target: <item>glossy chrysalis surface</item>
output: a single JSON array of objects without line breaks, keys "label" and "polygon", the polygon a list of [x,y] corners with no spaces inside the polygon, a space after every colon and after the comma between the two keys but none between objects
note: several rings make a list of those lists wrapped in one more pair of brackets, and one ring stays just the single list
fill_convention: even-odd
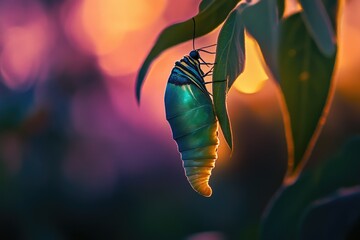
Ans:
[{"label": "glossy chrysalis surface", "polygon": [[174,139],[177,143],[179,151],[182,159],[186,177],[194,190],[205,197],[211,196],[212,190],[209,184],[209,180],[212,170],[215,166],[215,162],[217,158],[217,150],[219,142],[218,136],[217,121],[214,111],[212,99],[205,86],[204,78],[204,74],[200,67],[199,60],[200,56],[197,50],[192,50],[188,56],[184,56],[181,60],[176,62],[168,81],[165,94],[165,103],[166,117],[171,127]]}]

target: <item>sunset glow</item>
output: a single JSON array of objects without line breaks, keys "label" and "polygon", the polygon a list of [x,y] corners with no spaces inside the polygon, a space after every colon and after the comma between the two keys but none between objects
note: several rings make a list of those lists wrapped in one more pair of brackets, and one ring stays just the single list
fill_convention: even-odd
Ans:
[{"label": "sunset glow", "polygon": [[[190,240],[259,239],[316,239],[322,235],[326,239],[360,239],[358,216],[352,214],[360,193],[360,67],[360,0],[308,1],[291,0],[275,1],[269,6],[265,0],[31,0],[0,0],[0,239],[181,239]],[[324,36],[321,30],[330,30],[325,12],[319,11],[324,3],[336,34]],[[244,69],[228,90],[226,77],[240,69]],[[323,54],[324,46],[331,41],[335,43],[336,55]],[[338,236],[351,228],[358,233],[358,237]],[[245,61],[235,61],[243,57],[242,43],[234,40],[244,35]],[[310,4],[303,14],[300,4]],[[264,31],[264,25],[272,26],[270,31]],[[200,57],[193,55],[193,50],[198,50]],[[298,174],[299,180],[289,184]],[[285,5],[283,17],[276,15],[283,10]]]},{"label": "sunset glow", "polygon": [[245,65],[244,72],[235,80],[234,86],[237,90],[243,93],[251,94],[260,91],[264,83],[268,78],[263,66],[259,48],[256,42],[247,34],[245,36]]},{"label": "sunset glow", "polygon": [[145,28],[150,25],[160,17],[165,5],[165,0],[148,1],[144,0],[132,1],[104,0],[106,1],[94,0],[85,0],[79,10],[80,10],[82,23],[86,33],[94,46],[94,53],[100,55],[108,53],[116,49],[119,45],[119,43],[123,37],[127,32]]},{"label": "sunset glow", "polygon": [[[0,57],[0,71],[7,86],[13,89],[25,88],[31,85],[35,80],[40,78],[42,73],[46,72],[48,66],[45,62],[46,53],[50,44],[51,38],[51,33],[45,16],[40,10],[30,9],[25,22],[24,20],[25,16],[20,17],[16,20],[12,19],[4,24],[2,29],[2,36],[0,36],[0,44],[1,48]],[[21,19],[24,23],[22,24],[17,23]],[[18,8],[17,11],[21,12],[24,9]]]}]

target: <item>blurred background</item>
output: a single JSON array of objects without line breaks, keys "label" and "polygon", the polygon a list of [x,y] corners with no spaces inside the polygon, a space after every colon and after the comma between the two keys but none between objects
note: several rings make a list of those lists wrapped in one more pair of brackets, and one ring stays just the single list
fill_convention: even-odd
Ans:
[{"label": "blurred background", "polygon": [[[188,184],[183,172],[182,163],[165,116],[163,98],[165,86],[174,62],[192,50],[192,42],[186,42],[163,53],[152,66],[145,83],[140,107],[135,101],[134,86],[137,72],[160,31],[171,24],[188,19],[197,13],[200,0],[167,1],[163,0],[101,0],[0,0],[0,239],[162,239],[217,240],[238,238],[255,231],[255,227],[269,199],[280,185],[286,168],[286,145],[276,84],[266,74],[258,54],[258,48],[251,38],[247,37],[247,63],[245,71],[229,94],[228,104],[234,133],[234,149],[232,156],[222,138],[217,164],[212,177],[213,197],[205,198],[195,193]],[[339,50],[334,83],[334,99],[327,121],[308,166],[311,167],[335,153],[344,140],[360,131],[360,64],[360,1],[346,0],[339,18]],[[216,43],[219,28],[207,36],[196,40],[197,47]],[[291,12],[297,6],[289,3],[287,11]],[[208,56],[204,56],[209,61],[213,60]]]}]

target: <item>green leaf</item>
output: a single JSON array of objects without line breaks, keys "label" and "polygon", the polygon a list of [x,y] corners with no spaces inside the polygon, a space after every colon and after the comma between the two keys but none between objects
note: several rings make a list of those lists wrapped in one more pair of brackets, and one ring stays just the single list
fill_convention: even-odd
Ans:
[{"label": "green leaf", "polygon": [[[225,138],[230,148],[232,148],[232,142],[231,129],[226,104],[226,96],[228,91],[236,79],[243,70],[244,68],[245,55],[244,38],[244,27],[243,22],[241,19],[241,12],[246,4],[242,4],[230,14],[223,26],[219,34],[217,45],[215,61],[216,63],[213,74],[213,95],[215,111]],[[225,79],[227,81],[220,82]]]},{"label": "green leaf", "polygon": [[280,84],[288,112],[284,112],[285,120],[285,126],[287,135],[289,156],[287,178],[296,178],[309,156],[313,148],[326,116],[326,103],[329,104],[328,99],[335,60],[335,55],[332,57],[325,56],[319,49],[308,33],[300,14],[295,14],[282,22],[279,43],[279,68]]},{"label": "green leaf", "polygon": [[282,240],[295,239],[299,236],[298,231],[301,221],[301,217],[307,207],[313,202],[318,199],[324,198],[338,189],[344,187],[352,187],[360,184],[360,136],[356,136],[345,144],[339,153],[329,160],[324,162],[316,168],[303,172],[294,184],[280,189],[270,203],[268,207],[261,225],[261,239],[266,240],[274,240],[272,239]]},{"label": "green leaf", "polygon": [[281,18],[283,17],[285,9],[285,0],[277,0],[278,12],[278,17]]},{"label": "green leaf", "polygon": [[278,74],[277,57],[278,49],[277,51],[278,41],[278,25],[279,17],[277,5],[278,0],[265,0],[257,3],[244,9],[243,16],[245,27],[248,33],[250,33],[258,43],[265,61],[268,67],[274,78],[278,80]]},{"label": "green leaf", "polygon": [[[337,17],[338,5],[339,4],[338,0],[322,0],[322,2],[329,17],[331,22],[332,29],[336,29],[337,22],[336,24]],[[336,32],[335,33],[336,35]]]},{"label": "green leaf", "polygon": [[[187,20],[187,21],[172,25],[164,30],[159,36],[155,44],[148,55],[140,69],[137,77],[136,84],[136,96],[138,101],[140,101],[141,88],[146,75],[151,64],[162,52],[171,47],[178,44],[186,41],[193,38],[193,28],[194,28],[192,19]],[[236,5],[240,0],[218,0],[210,4],[206,9],[195,16],[196,26],[196,37],[202,36],[208,33],[216,28],[220,24],[223,22],[229,13]]]},{"label": "green leaf", "polygon": [[321,52],[325,55],[329,57],[335,54],[336,48],[334,41],[335,37],[334,31],[331,24],[331,21],[327,13],[323,3],[321,0],[300,0],[303,9],[302,16],[305,22],[307,28]]},{"label": "green leaf", "polygon": [[[333,197],[315,201],[307,209],[303,215],[300,230],[301,239],[312,240],[325,239],[330,240],[347,239],[357,224],[360,224],[360,187],[356,187],[345,191],[340,191]],[[356,239],[354,237],[350,239]]]},{"label": "green leaf", "polygon": [[204,10],[211,4],[215,1],[217,0],[202,0],[200,4],[199,5],[199,12],[203,11]]}]

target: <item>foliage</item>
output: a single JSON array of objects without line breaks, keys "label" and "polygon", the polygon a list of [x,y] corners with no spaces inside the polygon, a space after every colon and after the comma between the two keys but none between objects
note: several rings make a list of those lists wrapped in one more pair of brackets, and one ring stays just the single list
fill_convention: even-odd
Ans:
[{"label": "foliage", "polygon": [[[354,239],[359,236],[360,226],[360,190],[358,186],[344,191],[340,191],[334,196],[316,201],[306,208],[301,221],[301,225],[299,227],[301,239],[335,239]],[[339,221],[339,219],[343,219],[345,221]],[[332,228],[332,232],[328,230]],[[331,227],[336,225],[336,228]]]},{"label": "foliage", "polygon": [[331,57],[327,57],[320,51],[315,42],[307,32],[300,14],[296,14],[282,21],[279,42],[279,81],[286,105],[290,122],[287,126],[287,133],[292,136],[287,137],[292,140],[288,143],[290,147],[288,165],[288,176],[296,175],[307,160],[308,156],[314,145],[319,130],[325,121],[320,118],[325,118],[324,111],[325,105],[328,100],[331,84],[332,74],[335,62],[335,54]]},{"label": "foliage", "polygon": [[226,96],[227,92],[231,87],[233,83],[239,75],[244,69],[245,54],[244,39],[244,25],[241,19],[241,14],[244,8],[244,3],[232,11],[221,30],[219,35],[215,60],[216,64],[214,68],[213,79],[217,79],[226,80],[226,82],[218,82],[213,84],[214,104],[216,115],[217,115],[225,137],[231,149],[232,145],[231,131],[228,116],[226,109]]},{"label": "foliage", "polygon": [[[215,111],[221,128],[228,145],[232,148],[232,137],[230,121],[228,116],[226,102],[228,92],[237,78],[242,72],[246,63],[244,43],[244,34],[245,30],[257,41],[269,71],[278,85],[282,98],[283,113],[288,149],[288,169],[282,188],[273,199],[267,210],[267,214],[261,226],[261,239],[293,239],[300,235],[299,227],[302,223],[302,212],[319,198],[323,198],[342,187],[348,187],[360,184],[360,180],[357,175],[360,156],[358,138],[345,146],[339,154],[315,169],[302,171],[315,145],[325,120],[331,103],[333,86],[332,79],[337,51],[336,19],[339,1],[335,0],[298,0],[303,10],[290,16],[284,17],[284,1],[278,0],[262,0],[254,2],[248,1],[238,4],[239,1],[205,0],[200,3],[199,13],[195,18],[197,28],[196,37],[202,36],[224,22],[218,37],[213,78],[213,99]],[[136,92],[139,101],[141,87],[150,64],[157,56],[170,47],[192,38],[193,27],[190,19],[169,27],[162,32],[140,70],[136,85]],[[253,227],[249,232],[255,232]]]},{"label": "foliage", "polygon": [[305,210],[313,204],[316,200],[324,198],[329,195],[334,194],[337,189],[344,187],[352,187],[360,184],[360,177],[359,173],[360,169],[360,138],[356,137],[348,142],[336,156],[324,162],[319,166],[313,169],[303,172],[294,184],[280,189],[268,207],[268,211],[265,215],[262,225],[262,239],[296,239],[297,236],[300,236],[299,232],[302,219],[302,215],[306,212]]}]

